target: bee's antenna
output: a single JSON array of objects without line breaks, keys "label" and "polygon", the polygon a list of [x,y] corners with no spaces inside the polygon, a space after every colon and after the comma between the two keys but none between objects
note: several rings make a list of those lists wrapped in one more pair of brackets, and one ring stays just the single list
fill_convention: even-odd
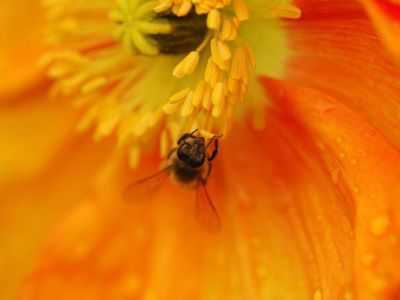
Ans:
[{"label": "bee's antenna", "polygon": [[223,137],[222,133],[221,135],[214,135],[207,144],[206,149],[207,150],[208,148],[214,140],[218,139]]},{"label": "bee's antenna", "polygon": [[194,134],[195,133],[200,129],[196,129],[190,133],[186,133],[181,136],[178,140],[177,144],[180,145],[182,141],[184,141],[186,145],[187,143],[185,141],[187,138],[196,138],[193,136]]},{"label": "bee's antenna", "polygon": [[192,135],[198,131],[199,129],[198,128],[196,129],[189,134]]}]

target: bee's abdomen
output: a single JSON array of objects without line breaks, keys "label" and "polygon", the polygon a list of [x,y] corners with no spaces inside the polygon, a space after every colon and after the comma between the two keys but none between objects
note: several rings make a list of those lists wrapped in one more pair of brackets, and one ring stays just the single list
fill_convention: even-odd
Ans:
[{"label": "bee's abdomen", "polygon": [[175,169],[175,175],[178,180],[182,183],[187,183],[187,184],[195,182],[199,179],[201,170],[198,168],[193,168],[184,164],[179,164]]},{"label": "bee's abdomen", "polygon": [[177,167],[175,170],[175,174],[177,178],[181,181],[185,183],[190,183],[197,180],[199,178],[200,174],[200,170],[189,167],[185,167],[181,168],[182,167]]}]

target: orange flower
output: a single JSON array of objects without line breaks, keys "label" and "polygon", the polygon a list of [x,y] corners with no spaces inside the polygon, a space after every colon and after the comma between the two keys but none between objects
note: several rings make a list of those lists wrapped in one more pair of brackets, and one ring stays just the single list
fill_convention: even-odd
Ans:
[{"label": "orange flower", "polygon": [[[158,1],[46,1],[49,25],[47,39],[57,45],[50,51],[41,43],[44,20],[42,8],[33,1],[25,0],[18,3],[1,3],[4,51],[1,55],[0,117],[0,194],[2,206],[0,280],[4,298],[42,299],[400,299],[400,215],[399,205],[400,145],[398,103],[400,92],[400,71],[394,61],[399,54],[397,5],[395,1],[344,1],[324,0],[270,1],[266,4],[253,1],[214,1]],[[129,183],[156,171],[161,160],[155,145],[158,137],[161,157],[169,150],[179,134],[193,127],[225,134],[207,186],[222,219],[221,232],[211,234],[201,229],[193,216],[195,192],[178,188],[168,181],[150,202],[133,205],[121,199],[121,193]],[[46,51],[44,62],[55,81],[52,86],[36,68],[36,62]],[[91,133],[78,135],[73,129],[78,122],[81,129],[91,126],[100,140],[94,144]],[[365,7],[392,52],[387,53],[361,4]],[[49,90],[67,95],[56,100],[45,97]],[[190,32],[181,39],[177,28],[185,28]],[[258,82],[254,80],[259,73],[269,75]],[[78,110],[72,108],[71,99],[82,107]],[[134,58],[138,52],[152,57]],[[256,64],[253,70],[253,52]]]}]

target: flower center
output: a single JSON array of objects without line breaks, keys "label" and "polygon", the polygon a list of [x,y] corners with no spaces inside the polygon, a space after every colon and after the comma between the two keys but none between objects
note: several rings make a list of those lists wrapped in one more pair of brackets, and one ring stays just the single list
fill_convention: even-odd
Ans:
[{"label": "flower center", "polygon": [[154,1],[139,1],[119,1],[119,8],[110,13],[110,18],[118,24],[118,28],[114,32],[115,37],[121,40],[126,48],[133,53],[138,53],[146,55],[169,54],[175,54],[186,53],[198,47],[204,39],[207,33],[206,16],[197,14],[194,9],[190,9],[182,15],[176,15],[172,10],[157,6],[158,2]]},{"label": "flower center", "polygon": [[[283,3],[266,7],[264,3],[247,0],[250,7],[242,0],[108,0],[96,1],[76,0],[47,0],[49,27],[48,41],[55,45],[55,51],[47,55],[43,62],[49,65],[49,75],[56,80],[52,92],[74,97],[79,107],[86,107],[86,112],[79,125],[82,130],[94,125],[97,139],[116,132],[119,145],[129,145],[131,164],[136,165],[141,152],[152,145],[151,141],[158,137],[162,156],[166,156],[181,134],[198,129],[204,136],[227,135],[233,120],[248,110],[254,112],[255,127],[260,128],[263,123],[263,113],[266,100],[257,80],[254,69],[256,62],[253,52],[261,43],[270,47],[267,51],[262,51],[261,62],[268,70],[284,59],[273,58],[265,60],[272,48],[279,56],[282,51],[273,48],[278,44],[282,44],[281,34],[276,24],[266,33],[265,21],[281,17],[297,18],[300,11],[291,5]],[[270,43],[264,40],[275,33],[278,38]],[[252,44],[246,41],[253,35],[260,37],[253,40]],[[256,22],[249,22],[250,13],[254,14]]]}]

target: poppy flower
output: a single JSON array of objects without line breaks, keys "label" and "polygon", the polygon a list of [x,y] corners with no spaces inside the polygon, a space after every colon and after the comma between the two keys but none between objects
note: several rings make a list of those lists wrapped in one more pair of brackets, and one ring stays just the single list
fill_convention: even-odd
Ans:
[{"label": "poppy flower", "polygon": [[[398,59],[398,5],[393,1],[341,1],[327,0],[265,1],[141,1],[135,0],[64,1],[45,1],[43,8],[33,1],[25,0],[21,4],[3,3],[6,42],[2,65],[3,85],[0,89],[2,162],[0,172],[2,207],[2,289],[8,298],[41,299],[400,299],[398,182],[400,173],[398,102],[400,93]],[[167,180],[150,201],[123,201],[121,192],[131,183],[157,171],[180,135],[196,128],[208,139],[215,134],[224,134],[206,187],[221,218],[221,229],[214,234],[202,229],[195,217],[195,192],[177,187]],[[38,58],[52,81],[35,68]],[[39,40],[45,25],[47,44],[43,45]],[[22,26],[25,30],[23,39],[15,31]]]}]

